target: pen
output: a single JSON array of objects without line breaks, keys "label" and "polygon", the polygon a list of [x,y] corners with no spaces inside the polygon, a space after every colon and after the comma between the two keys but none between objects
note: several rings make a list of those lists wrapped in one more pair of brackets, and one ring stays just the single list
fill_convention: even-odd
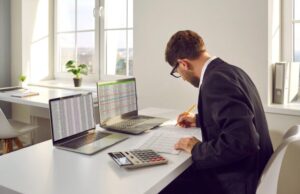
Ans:
[{"label": "pen", "polygon": [[[196,105],[195,104],[193,105],[186,111],[184,112],[186,113],[190,113],[195,109]],[[175,126],[178,126],[178,124],[177,122]]]}]

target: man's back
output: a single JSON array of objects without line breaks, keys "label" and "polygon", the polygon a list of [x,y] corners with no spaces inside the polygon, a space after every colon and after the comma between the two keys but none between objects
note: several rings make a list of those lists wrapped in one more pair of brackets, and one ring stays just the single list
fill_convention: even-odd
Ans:
[{"label": "man's back", "polygon": [[267,123],[260,98],[256,88],[247,74],[239,68],[228,64],[218,58],[210,63],[205,72],[199,95],[197,123],[201,128],[203,137],[203,142],[195,145],[192,151],[192,156],[197,169],[209,169],[216,181],[220,185],[222,193],[240,193],[254,194],[256,189],[259,178],[265,165],[273,152],[273,150],[269,135]]}]

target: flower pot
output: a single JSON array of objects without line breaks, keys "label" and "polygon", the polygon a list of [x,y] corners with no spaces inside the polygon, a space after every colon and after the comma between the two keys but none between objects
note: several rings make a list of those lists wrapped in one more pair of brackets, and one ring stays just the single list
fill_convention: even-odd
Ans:
[{"label": "flower pot", "polygon": [[73,78],[75,88],[76,87],[80,87],[82,82],[82,78]]}]

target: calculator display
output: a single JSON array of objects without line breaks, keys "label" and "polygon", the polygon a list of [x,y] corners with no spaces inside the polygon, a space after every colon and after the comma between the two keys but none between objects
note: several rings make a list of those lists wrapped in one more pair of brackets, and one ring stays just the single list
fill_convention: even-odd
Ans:
[{"label": "calculator display", "polygon": [[117,153],[109,154],[118,164],[122,166],[125,165],[131,165],[132,163],[128,160],[126,156],[125,156],[120,152],[121,153]]}]

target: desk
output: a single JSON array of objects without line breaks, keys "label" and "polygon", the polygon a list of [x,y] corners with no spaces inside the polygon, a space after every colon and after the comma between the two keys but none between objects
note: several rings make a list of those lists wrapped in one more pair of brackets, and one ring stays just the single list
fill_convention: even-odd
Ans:
[{"label": "desk", "polygon": [[[91,156],[83,155],[54,148],[51,141],[47,141],[0,157],[0,185],[25,194],[126,194],[157,193],[167,185],[186,169],[190,166],[192,162],[190,154],[182,152],[178,155],[161,154],[170,161],[167,165],[128,170],[119,168],[107,154],[108,152],[135,149],[152,131],[136,136],[132,136],[128,139],[96,154]],[[158,116],[173,119],[178,115],[179,111],[162,109],[150,108],[140,112],[152,116]]]},{"label": "desk", "polygon": [[[47,126],[49,127],[40,128],[35,132],[34,141],[35,143],[47,140],[51,138],[49,117],[50,119],[49,110],[49,99],[72,95],[80,93],[84,93],[89,92],[85,89],[77,88],[68,89],[54,88],[34,86],[26,86],[30,91],[34,91],[39,93],[39,95],[25,97],[23,98],[14,97],[7,93],[0,91],[0,101],[2,101],[14,103],[13,108],[13,119],[16,120],[41,126]],[[93,95],[95,106],[95,110],[96,110],[97,102],[96,83],[94,88],[88,88],[93,91]],[[98,117],[95,117],[98,123]],[[98,111],[94,112],[98,115]],[[19,106],[21,105],[27,105],[25,106]]]},{"label": "desk", "polygon": [[10,95],[3,92],[0,92],[0,100],[13,103],[26,105],[34,107],[45,108],[49,108],[48,101],[52,98],[56,98],[71,95],[80,93],[85,92],[85,93],[88,91],[74,90],[60,89],[56,88],[52,88],[33,86],[29,86],[25,88],[27,88],[32,91],[40,92],[39,93],[39,95],[26,97],[23,98],[13,97]]}]

